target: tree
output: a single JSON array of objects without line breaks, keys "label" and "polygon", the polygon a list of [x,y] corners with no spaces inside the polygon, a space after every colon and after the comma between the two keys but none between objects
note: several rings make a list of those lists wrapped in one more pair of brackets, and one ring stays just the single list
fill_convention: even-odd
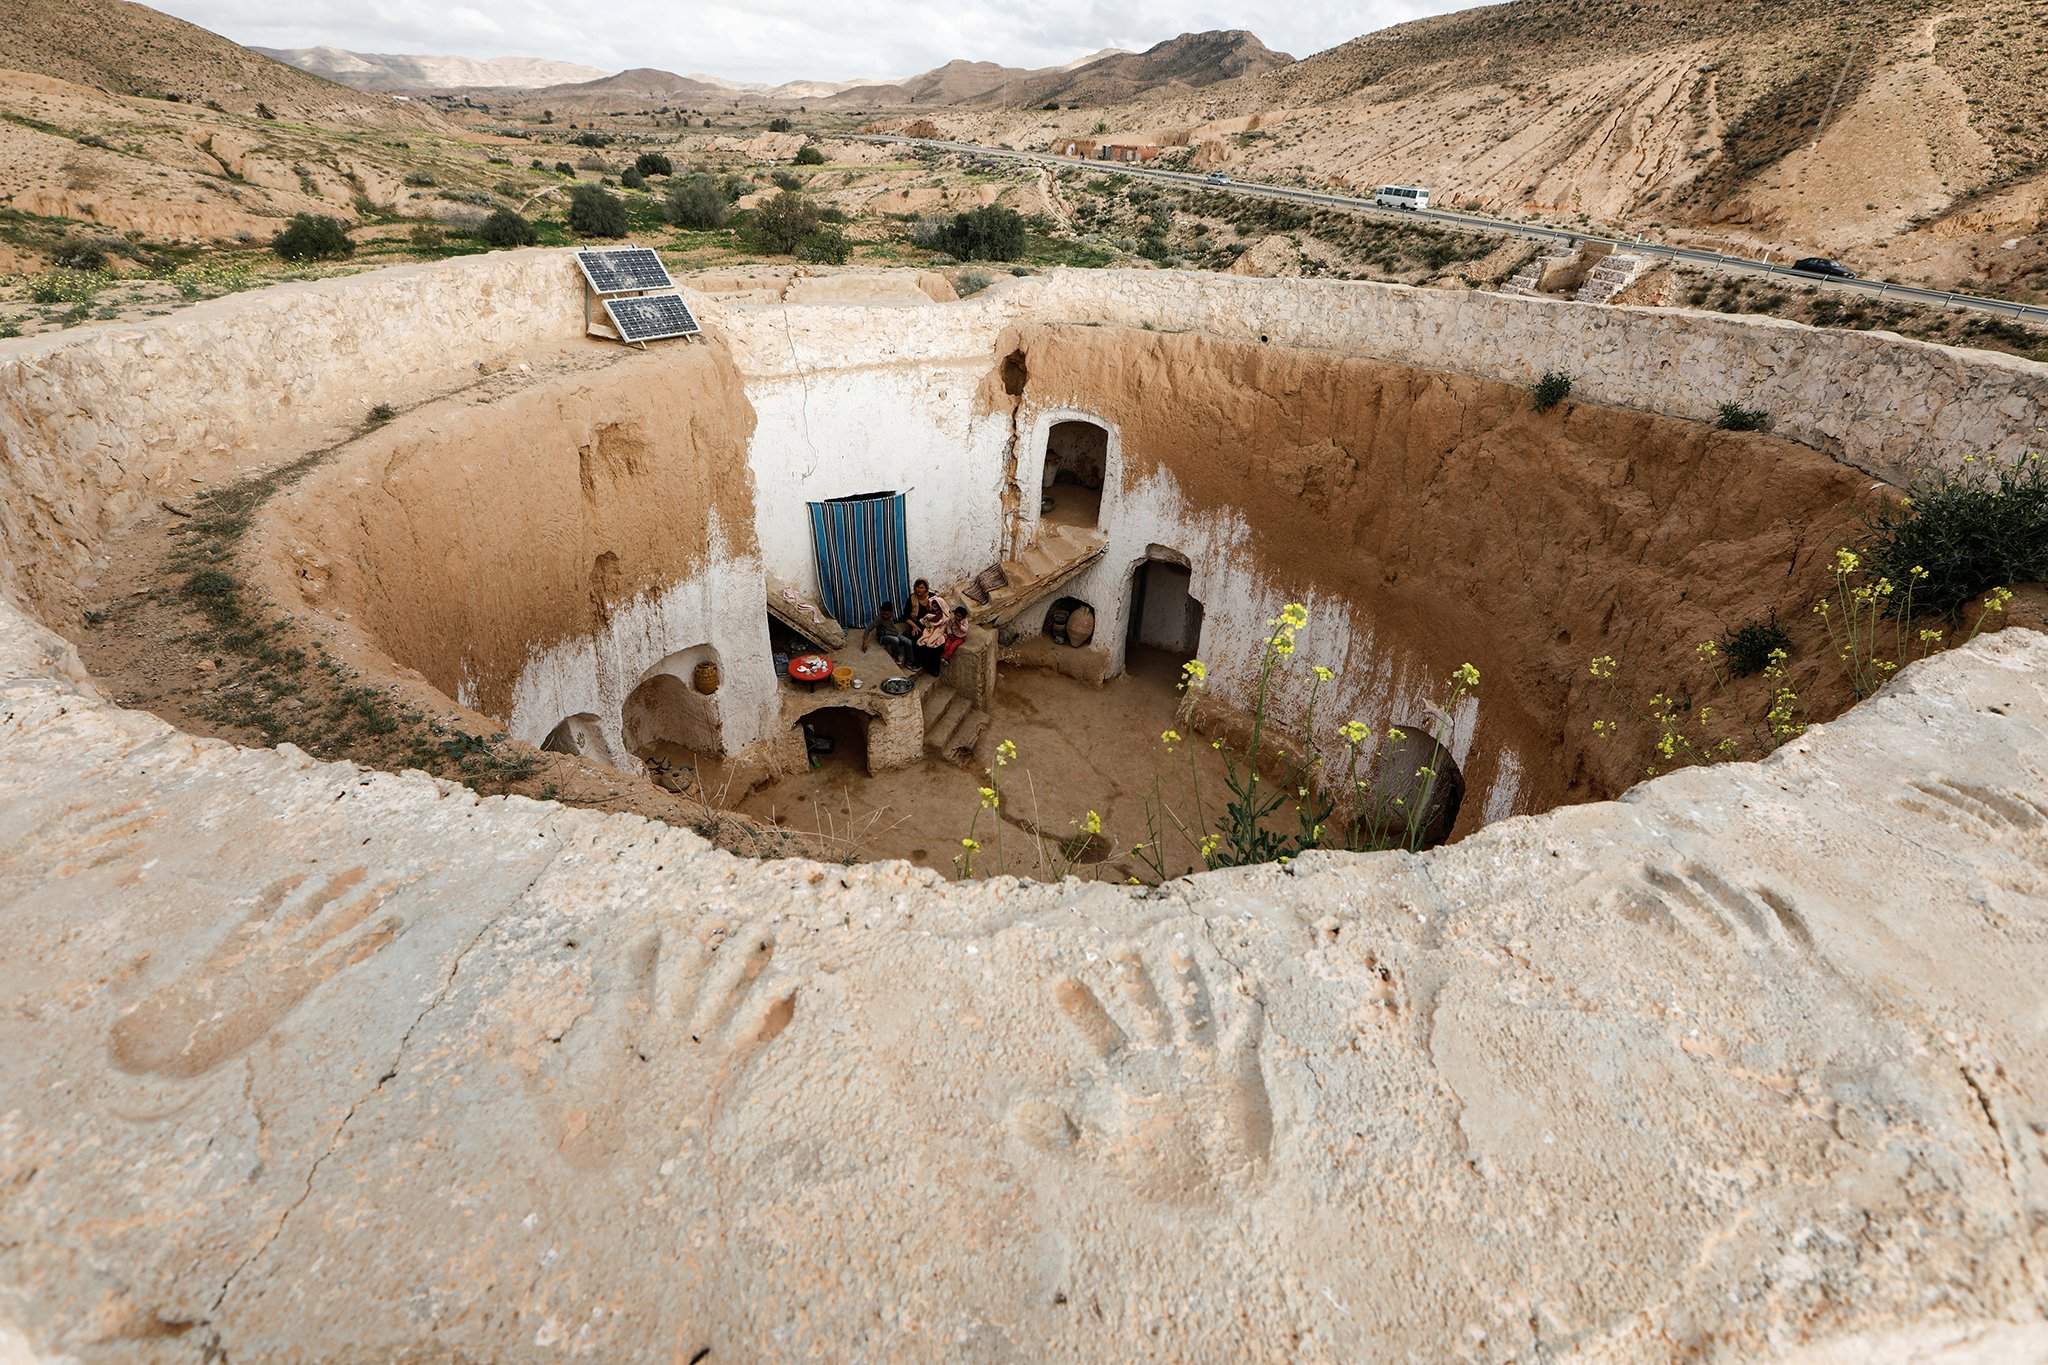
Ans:
[{"label": "tree", "polygon": [[851,245],[844,234],[837,226],[825,224],[808,234],[798,243],[795,254],[803,261],[814,263],[843,264],[847,259]]},{"label": "tree", "polygon": [[581,184],[572,191],[567,220],[570,229],[581,235],[619,238],[627,234],[627,217],[623,200],[595,185]]},{"label": "tree", "polygon": [[666,195],[665,214],[669,222],[686,229],[706,231],[723,226],[729,202],[723,189],[712,176],[700,173],[691,175],[673,184]]},{"label": "tree", "polygon": [[285,228],[272,239],[271,248],[281,258],[290,261],[329,259],[350,256],[354,249],[343,224],[332,217],[307,214],[294,215]]},{"label": "tree", "polygon": [[784,133],[793,131],[793,124],[787,117],[778,117],[771,120],[767,126],[768,131],[774,133]]},{"label": "tree", "polygon": [[799,165],[812,166],[825,164],[826,159],[821,149],[814,144],[806,144],[795,153],[794,164]]},{"label": "tree", "polygon": [[776,254],[790,254],[819,227],[818,210],[800,194],[786,190],[753,211],[747,223],[748,236],[758,248]]},{"label": "tree", "polygon": [[510,209],[500,208],[491,214],[477,229],[478,239],[495,248],[531,246],[537,241],[537,232],[532,223],[518,213]]},{"label": "tree", "polygon": [[624,187],[637,190],[645,188],[646,184],[645,175],[635,166],[626,168],[620,177],[620,182]]},{"label": "tree", "polygon": [[645,152],[638,156],[635,163],[635,168],[643,177],[657,175],[668,176],[673,174],[673,164],[667,155],[655,152]]},{"label": "tree", "polygon": [[962,260],[1012,260],[1022,254],[1025,246],[1026,232],[1022,216],[1010,209],[989,205],[956,215],[940,232],[940,248]]}]

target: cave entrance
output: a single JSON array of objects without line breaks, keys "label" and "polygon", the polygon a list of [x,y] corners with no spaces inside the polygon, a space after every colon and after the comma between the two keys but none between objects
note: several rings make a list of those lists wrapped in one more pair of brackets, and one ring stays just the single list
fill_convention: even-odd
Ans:
[{"label": "cave entrance", "polygon": [[716,649],[706,643],[670,654],[648,670],[623,705],[622,730],[627,750],[639,758],[657,758],[671,764],[686,765],[701,757],[719,757],[724,751],[718,694],[721,684],[721,669]]},{"label": "cave entrance", "polygon": [[1042,476],[1041,519],[1050,524],[1092,528],[1099,526],[1103,489],[1106,477],[1109,433],[1103,426],[1084,420],[1071,420],[1055,423],[1048,434]]},{"label": "cave entrance", "polygon": [[599,717],[593,713],[579,713],[567,717],[550,731],[540,746],[543,751],[578,756],[610,766],[617,766],[603,734]]},{"label": "cave entrance", "polygon": [[1148,556],[1133,569],[1127,600],[1125,647],[1126,672],[1151,672],[1159,669],[1176,678],[1183,663],[1198,656],[1204,616],[1203,604],[1191,593],[1192,571],[1186,555],[1157,545],[1148,548]]},{"label": "cave entrance", "polygon": [[864,711],[850,707],[827,706],[807,713],[798,722],[811,767],[815,769],[833,769],[854,772],[864,776],[868,774],[868,736],[872,717]]}]

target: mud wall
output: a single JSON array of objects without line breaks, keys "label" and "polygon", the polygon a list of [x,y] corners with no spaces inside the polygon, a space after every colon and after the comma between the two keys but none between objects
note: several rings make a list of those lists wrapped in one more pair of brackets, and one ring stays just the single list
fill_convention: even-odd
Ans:
[{"label": "mud wall", "polygon": [[626,697],[647,674],[679,651],[708,643],[725,663],[720,709],[734,744],[749,742],[772,695],[748,442],[754,427],[741,378],[720,346],[699,345],[617,356],[604,368],[545,379],[483,403],[409,414],[350,448],[277,501],[259,545],[275,592],[318,610],[350,616],[389,657],[453,698],[508,723],[515,737],[537,743],[568,715],[594,713],[615,756],[627,753],[620,723]]},{"label": "mud wall", "polygon": [[[1218,701],[1249,706],[1267,623],[1287,601],[1306,603],[1312,622],[1277,694],[1280,718],[1302,714],[1313,664],[1337,671],[1319,701],[1323,752],[1341,763],[1333,726],[1354,715],[1374,725],[1424,721],[1449,672],[1468,659],[1483,673],[1478,698],[1459,710],[1452,747],[1468,771],[1466,826],[1630,786],[1650,749],[1642,699],[1698,680],[1697,643],[1774,612],[1802,645],[1794,681],[1817,716],[1847,704],[1807,610],[1833,548],[1855,533],[1867,479],[1815,452],[1769,436],[1729,434],[1695,423],[1577,403],[1537,415],[1519,387],[1300,349],[1107,327],[1037,326],[1014,330],[997,349],[1025,354],[1020,478],[1033,488],[1052,425],[1084,415],[1110,426],[1110,479],[1101,518],[1110,545],[1101,562],[1066,591],[1097,607],[1097,635],[1120,666],[1134,571],[1157,545],[1187,558],[1204,615],[1200,651]],[[1618,696],[1594,685],[1588,663],[1609,653],[1624,665]],[[1761,678],[1740,691],[1760,718],[1770,703]],[[1622,722],[1614,742],[1593,743],[1594,718]]]}]

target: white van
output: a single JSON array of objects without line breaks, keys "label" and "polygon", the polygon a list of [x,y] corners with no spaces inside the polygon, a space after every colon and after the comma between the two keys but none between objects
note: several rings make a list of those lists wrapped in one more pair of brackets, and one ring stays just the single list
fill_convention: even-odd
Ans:
[{"label": "white van", "polygon": [[1430,205],[1430,191],[1426,188],[1411,186],[1383,186],[1376,191],[1373,203],[1378,207],[1413,210],[1427,209]]}]

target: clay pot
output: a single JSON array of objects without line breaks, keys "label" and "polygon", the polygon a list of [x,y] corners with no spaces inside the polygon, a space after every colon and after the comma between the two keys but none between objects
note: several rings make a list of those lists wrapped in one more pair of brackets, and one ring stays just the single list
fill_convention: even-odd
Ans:
[{"label": "clay pot", "polygon": [[692,684],[696,692],[703,695],[710,695],[716,692],[720,683],[720,672],[717,664],[707,660],[696,665],[692,674]]}]

